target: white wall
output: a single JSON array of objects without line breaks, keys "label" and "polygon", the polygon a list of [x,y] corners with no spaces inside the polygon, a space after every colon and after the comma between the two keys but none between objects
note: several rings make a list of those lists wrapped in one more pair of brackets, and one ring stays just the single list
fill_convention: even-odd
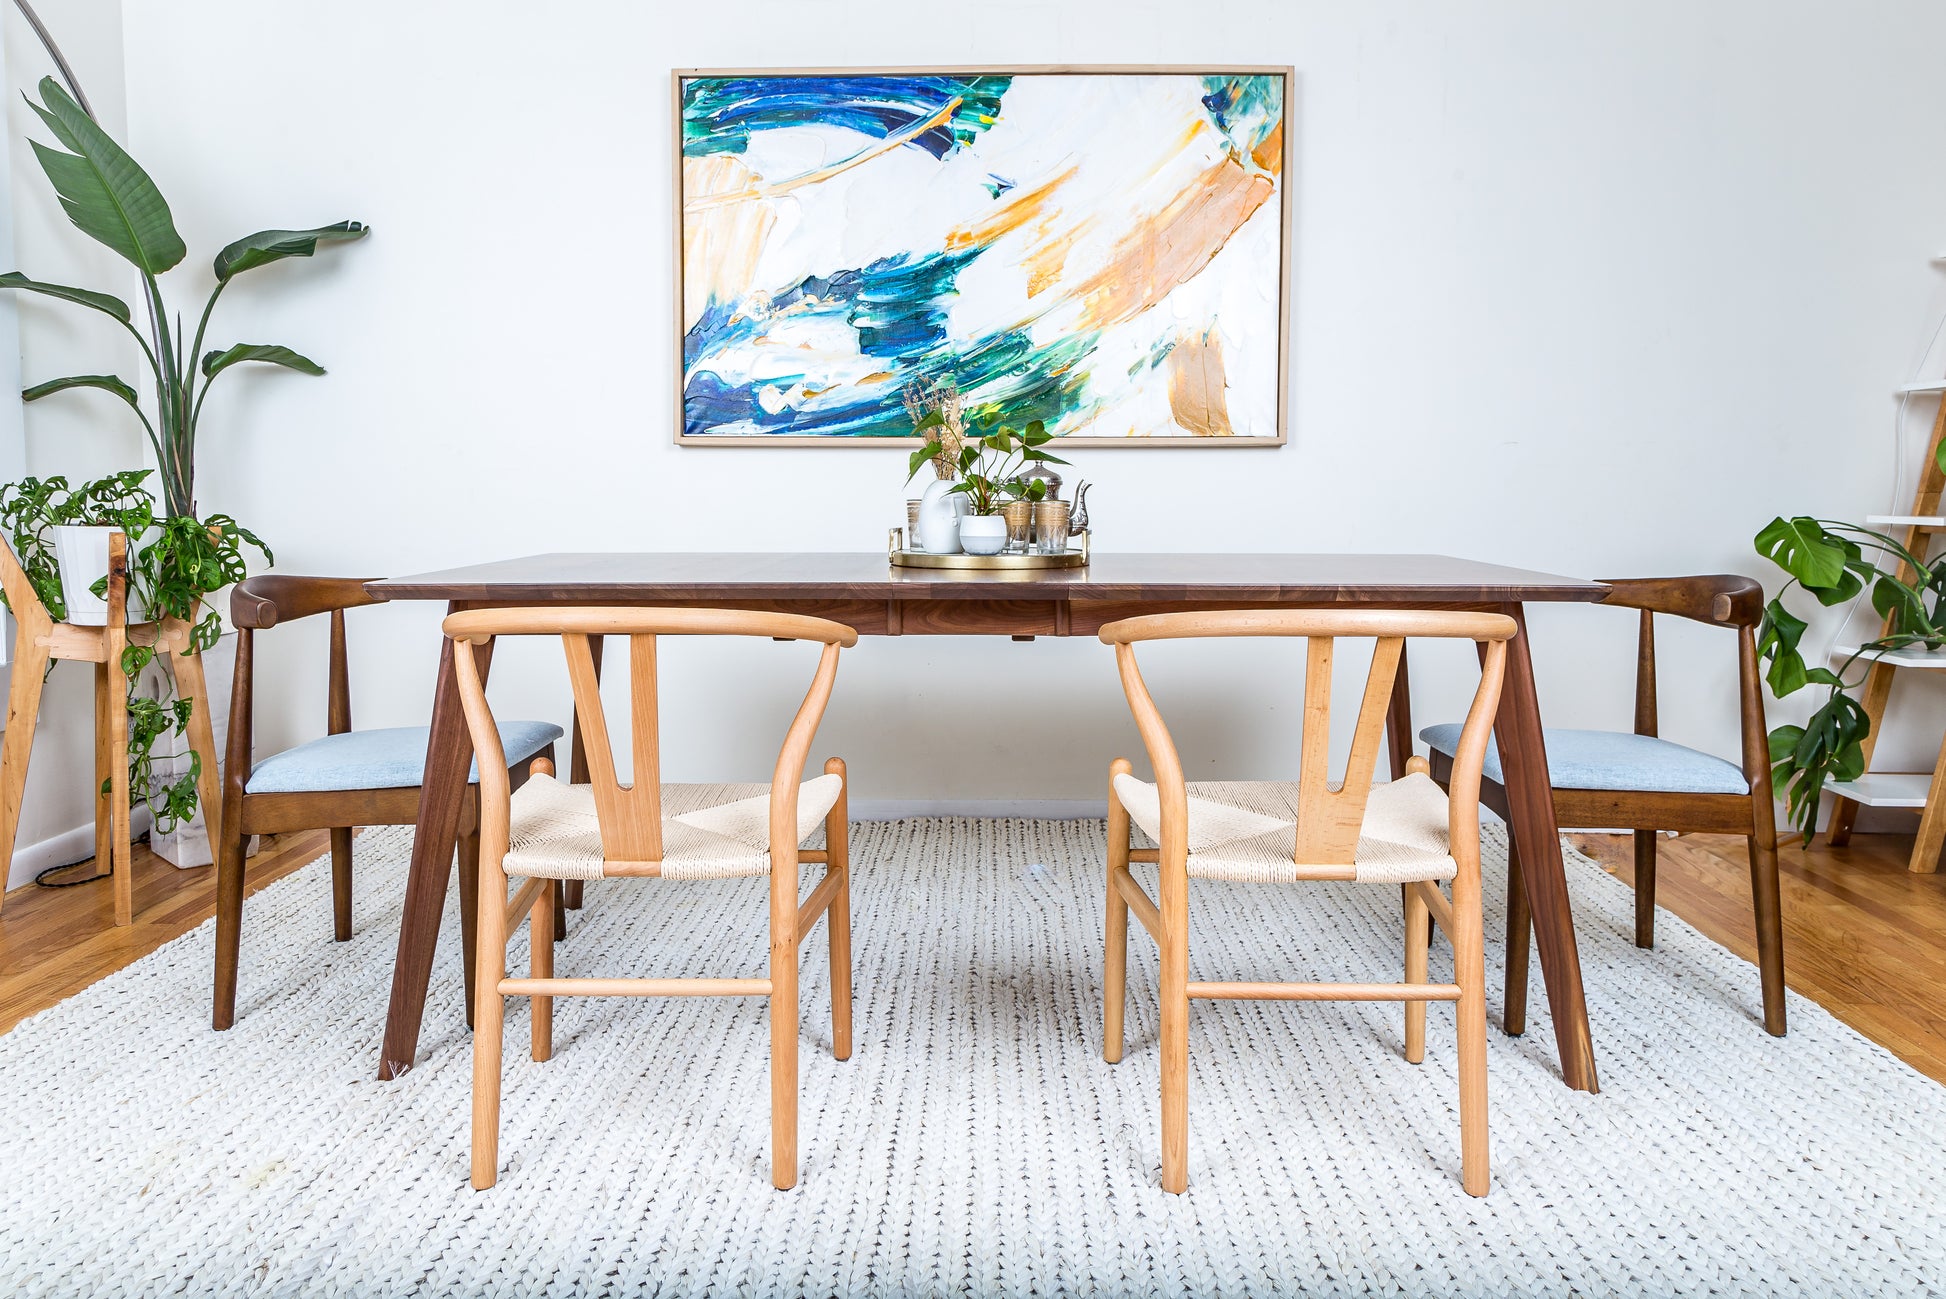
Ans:
[{"label": "white wall", "polygon": [[[26,22],[9,2],[0,17],[4,25],[7,152],[12,259],[2,270],[19,269],[36,278],[110,292],[132,302],[137,280],[126,263],[74,231],[25,140],[30,133],[46,142],[48,134],[21,97],[56,70]],[[92,701],[90,668],[68,664],[55,670],[44,692],[10,882],[18,886],[39,869],[87,856],[93,852],[92,832],[67,833],[92,823]],[[139,426],[116,399],[100,393],[70,393],[19,408],[25,432],[25,471],[40,476],[63,474],[77,482],[135,463],[142,444]],[[138,352],[117,325],[92,312],[32,295],[14,294],[19,336],[19,375],[26,384],[66,374],[116,372],[136,382]],[[38,6],[104,125],[119,138],[127,138],[120,0],[63,0]],[[10,390],[0,401],[18,402]]]},{"label": "white wall", "polygon": [[[1748,540],[1777,511],[1856,517],[1888,501],[1893,402],[1946,298],[1929,257],[1946,247],[1946,87],[1935,71],[1946,15],[1937,4],[1341,4],[1205,0],[1192,24],[1163,3],[1009,3],[928,24],[837,3],[342,4],[328,12],[239,0],[148,0],[125,13],[131,145],[171,197],[201,288],[214,249],[252,228],[361,218],[376,234],[327,260],[268,269],[226,299],[217,339],[286,342],[326,364],[330,376],[244,375],[211,403],[203,434],[201,500],[261,527],[289,572],[400,573],[539,550],[877,548],[901,501],[902,452],[677,449],[671,443],[671,67],[681,66],[1026,62],[1292,62],[1298,71],[1292,444],[1276,452],[1085,452],[1101,546],[1125,549],[1445,551],[1575,574],[1765,571]],[[1094,799],[1110,756],[1137,748],[1105,649],[1092,642],[915,639],[867,642],[848,657],[820,748],[848,755],[861,801]],[[1194,767],[1233,774],[1291,767],[1296,660],[1261,647],[1158,651],[1152,676]],[[768,643],[734,651],[670,650],[666,738],[676,778],[765,771],[808,660]],[[1627,725],[1632,617],[1579,609],[1534,615],[1543,700],[1551,725]],[[375,609],[352,628],[360,725],[423,721],[434,667],[436,610]],[[1669,633],[1663,700],[1665,734],[1734,755],[1731,644],[1698,628]],[[266,637],[264,740],[278,743],[323,729],[321,627]],[[505,711],[565,717],[558,653],[536,646],[495,660]],[[1454,717],[1470,684],[1464,655],[1421,658],[1414,671],[1421,720]],[[1886,752],[1930,762],[1932,739],[1915,731]],[[1259,670],[1245,686],[1218,662]]]}]

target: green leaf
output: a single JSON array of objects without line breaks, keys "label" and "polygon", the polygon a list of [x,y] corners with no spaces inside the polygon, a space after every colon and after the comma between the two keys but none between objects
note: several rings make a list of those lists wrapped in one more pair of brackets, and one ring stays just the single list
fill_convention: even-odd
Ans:
[{"label": "green leaf", "polygon": [[36,155],[74,225],[152,277],[178,264],[187,252],[164,199],[147,173],[60,88],[49,76],[39,83],[43,104],[29,104],[68,153],[31,141]]},{"label": "green leaf", "polygon": [[83,387],[100,389],[114,394],[139,411],[139,397],[135,390],[119,377],[108,375],[76,375],[51,380],[23,389],[22,396],[23,401],[33,401],[56,392]]},{"label": "green leaf", "polygon": [[226,283],[237,273],[290,257],[309,257],[315,254],[320,244],[352,241],[365,237],[370,228],[354,220],[306,230],[271,229],[257,232],[232,243],[219,252],[214,261],[214,271],[218,280]]},{"label": "green leaf", "polygon": [[127,323],[131,321],[131,309],[124,301],[110,295],[77,288],[32,280],[18,271],[0,274],[0,289],[18,289],[38,293],[101,311]]},{"label": "green leaf", "polygon": [[259,362],[275,364],[313,376],[325,374],[324,369],[316,363],[284,346],[261,344],[238,344],[220,352],[210,352],[203,357],[201,367],[206,378],[210,378],[233,365],[242,362]]},{"label": "green leaf", "polygon": [[944,417],[940,411],[934,410],[926,413],[914,426],[915,433],[923,433],[925,430],[943,425]]},{"label": "green leaf", "polygon": [[1802,516],[1789,520],[1778,517],[1760,531],[1754,539],[1757,551],[1815,592],[1839,587],[1846,575],[1847,548],[1844,542],[1828,533],[1812,518]]}]

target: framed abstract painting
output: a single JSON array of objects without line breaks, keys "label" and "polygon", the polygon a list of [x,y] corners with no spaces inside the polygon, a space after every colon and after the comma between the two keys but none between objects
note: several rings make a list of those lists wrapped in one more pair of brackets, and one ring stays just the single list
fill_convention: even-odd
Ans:
[{"label": "framed abstract painting", "polygon": [[1018,428],[1036,420],[1070,444],[1109,446],[1274,446],[1287,437],[1292,69],[1286,68],[1063,67],[1055,68],[680,71],[675,78],[679,381],[677,441],[687,445],[878,445],[914,437],[905,393],[950,384],[972,423]]}]

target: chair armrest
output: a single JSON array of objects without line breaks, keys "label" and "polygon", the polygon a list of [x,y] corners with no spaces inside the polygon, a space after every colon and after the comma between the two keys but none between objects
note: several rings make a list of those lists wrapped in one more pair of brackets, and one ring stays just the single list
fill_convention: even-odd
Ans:
[{"label": "chair armrest", "polygon": [[231,621],[238,628],[262,629],[323,613],[375,604],[382,601],[366,592],[364,583],[369,579],[302,576],[274,574],[250,578],[234,587],[231,599]]},{"label": "chair armrest", "polygon": [[1598,603],[1672,615],[1712,624],[1739,627],[1757,625],[1761,620],[1764,603],[1763,586],[1753,579],[1738,575],[1708,575],[1683,577],[1634,579],[1604,579],[1610,590]]}]

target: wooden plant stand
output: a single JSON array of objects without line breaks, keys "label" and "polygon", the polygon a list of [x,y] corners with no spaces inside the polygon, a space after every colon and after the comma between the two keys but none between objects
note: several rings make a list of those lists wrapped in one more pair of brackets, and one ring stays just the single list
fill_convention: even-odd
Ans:
[{"label": "wooden plant stand", "polygon": [[173,658],[178,697],[191,702],[188,736],[193,750],[202,759],[197,791],[212,844],[219,842],[220,796],[209,706],[201,656],[191,648],[191,623],[173,618],[130,625],[127,621],[127,539],[122,533],[111,536],[107,623],[99,627],[54,622],[9,546],[0,541],[0,580],[17,625],[4,744],[0,746],[0,903],[13,854],[44,678],[50,661],[71,660],[95,663],[95,858],[112,862],[115,924],[126,927],[133,919],[132,860],[128,771],[126,687],[120,663],[126,645],[150,645]]},{"label": "wooden plant stand", "polygon": [[[1860,702],[1871,724],[1862,746],[1867,771],[1856,781],[1831,783],[1826,787],[1836,796],[1827,825],[1827,841],[1833,848],[1848,845],[1860,806],[1923,808],[1909,867],[1912,873],[1932,873],[1938,869],[1942,848],[1946,846],[1946,742],[1931,773],[1871,771],[1872,756],[1882,728],[1896,672],[1900,667],[1946,669],[1946,651],[1929,652],[1915,647],[1874,655]],[[1866,517],[1868,526],[1903,530],[1902,542],[1907,550],[1925,560],[1937,537],[1946,533],[1946,473],[1939,468],[1938,453],[1946,435],[1946,400],[1942,400],[1926,449],[1911,515]],[[1915,384],[1904,392],[1946,393],[1946,383]],[[1915,575],[1910,565],[1900,564],[1897,571],[1901,580],[1910,581]],[[1886,616],[1878,633],[1881,638],[1893,632],[1892,617]],[[1840,647],[1835,654],[1847,657],[1855,647]]]}]

